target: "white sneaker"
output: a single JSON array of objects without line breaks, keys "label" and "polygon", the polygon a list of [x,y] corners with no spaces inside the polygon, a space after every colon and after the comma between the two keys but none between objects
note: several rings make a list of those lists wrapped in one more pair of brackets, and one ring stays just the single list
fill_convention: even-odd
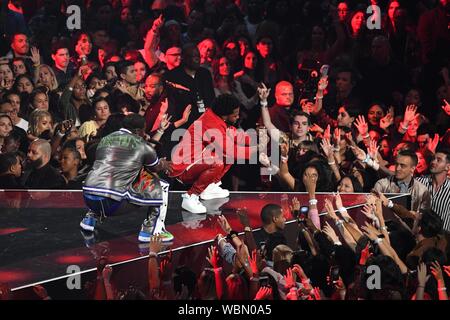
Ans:
[{"label": "white sneaker", "polygon": [[206,207],[200,203],[199,198],[197,195],[193,194],[190,195],[186,193],[182,195],[183,200],[181,205],[183,209],[184,209],[192,213],[198,214],[202,213],[206,213],[207,211]]},{"label": "white sneaker", "polygon": [[208,200],[220,198],[225,198],[229,197],[229,191],[220,187],[221,183],[220,181],[217,183],[212,183],[200,194],[200,198],[203,200]]}]

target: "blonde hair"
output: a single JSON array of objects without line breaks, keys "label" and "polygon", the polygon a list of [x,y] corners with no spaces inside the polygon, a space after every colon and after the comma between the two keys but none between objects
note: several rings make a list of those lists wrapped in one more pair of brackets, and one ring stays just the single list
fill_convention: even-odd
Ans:
[{"label": "blonde hair", "polygon": [[44,110],[35,109],[30,115],[29,122],[29,133],[34,136],[37,137],[43,132],[38,132],[38,126],[41,120],[45,117],[49,117],[51,122],[53,122],[53,120],[52,116],[48,111]]},{"label": "blonde hair", "polygon": [[286,262],[290,263],[293,255],[293,251],[290,247],[286,245],[280,244],[273,249],[272,256],[273,262],[275,266],[275,263],[283,261],[288,261]]},{"label": "blonde hair", "polygon": [[58,88],[58,82],[55,74],[53,70],[50,66],[45,64],[42,64],[38,66],[35,71],[35,77],[34,81],[36,85],[37,86],[41,85],[42,86],[46,86],[41,82],[40,77],[40,72],[43,67],[47,68],[52,77],[51,86],[52,87],[48,88],[51,92],[52,91]]}]

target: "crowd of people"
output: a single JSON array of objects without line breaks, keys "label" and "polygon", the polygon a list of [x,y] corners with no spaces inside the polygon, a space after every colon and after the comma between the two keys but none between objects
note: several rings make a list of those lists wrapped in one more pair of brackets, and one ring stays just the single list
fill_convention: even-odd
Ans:
[{"label": "crowd of people", "polygon": [[[213,1],[203,0],[179,1],[100,0],[22,1],[2,1],[3,41],[0,47],[0,189],[82,189],[90,172],[99,167],[99,147],[108,148],[107,139],[129,125],[130,114],[144,118],[142,137],[157,153],[144,166],[159,158],[174,162],[159,173],[172,189],[184,190],[182,208],[193,213],[206,213],[201,200],[229,196],[228,190],[243,190],[308,192],[311,196],[306,222],[300,221],[299,252],[288,247],[279,232],[284,222],[273,209],[262,208],[262,223],[277,236],[276,245],[258,249],[248,233],[243,243],[221,218],[227,237],[219,236],[208,257],[212,267],[199,276],[196,293],[189,287],[189,296],[203,299],[242,298],[322,299],[336,297],[348,299],[407,298],[446,298],[445,284],[449,270],[440,268],[448,262],[446,236],[450,230],[450,75],[449,0],[394,1],[270,0]],[[331,203],[325,203],[331,225],[318,218],[315,192],[368,193],[374,194],[364,210],[371,224],[357,226],[336,198],[337,215]],[[149,233],[144,236],[151,246],[149,266],[150,297],[160,288],[156,259],[161,243]],[[379,265],[383,273],[381,291],[362,290],[366,265]],[[81,30],[68,30],[66,8],[74,4],[81,8]],[[411,193],[408,209],[393,203],[382,196],[386,193]],[[225,142],[236,143],[240,150],[205,155],[204,149],[210,145],[225,149]],[[392,225],[385,226],[381,207],[392,210],[398,218]],[[166,285],[172,277],[166,260],[161,264],[162,285]],[[218,142],[204,133],[215,127],[228,138]],[[219,257],[234,267],[226,278],[220,266]],[[259,134],[256,142],[246,133],[253,129]],[[257,152],[258,163],[244,162]],[[334,275],[329,268],[340,270],[336,279],[326,280]],[[166,288],[166,297],[174,298],[174,292]],[[191,147],[195,150],[191,156],[182,152]],[[112,270],[104,268],[106,282]],[[259,260],[268,262],[263,268]],[[270,279],[264,286],[261,279]],[[198,123],[204,127],[196,132]]]}]

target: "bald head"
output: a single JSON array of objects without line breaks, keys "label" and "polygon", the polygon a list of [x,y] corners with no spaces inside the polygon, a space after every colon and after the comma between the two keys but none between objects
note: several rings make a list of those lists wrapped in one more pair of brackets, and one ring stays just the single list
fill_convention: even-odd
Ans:
[{"label": "bald head", "polygon": [[276,103],[281,106],[286,107],[290,107],[294,101],[294,98],[293,87],[291,83],[287,81],[280,81],[276,86],[275,91],[275,95]]},{"label": "bald head", "polygon": [[51,146],[49,142],[43,139],[37,139],[30,144],[27,155],[28,163],[34,168],[38,169],[46,165],[50,161],[51,153]]}]

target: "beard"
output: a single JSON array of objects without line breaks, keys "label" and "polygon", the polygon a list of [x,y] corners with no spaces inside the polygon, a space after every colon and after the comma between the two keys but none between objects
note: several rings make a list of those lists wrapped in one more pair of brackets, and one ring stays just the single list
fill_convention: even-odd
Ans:
[{"label": "beard", "polygon": [[31,169],[37,169],[41,167],[43,163],[42,157],[38,159],[33,161],[34,160],[28,160],[27,163],[27,167]]}]

